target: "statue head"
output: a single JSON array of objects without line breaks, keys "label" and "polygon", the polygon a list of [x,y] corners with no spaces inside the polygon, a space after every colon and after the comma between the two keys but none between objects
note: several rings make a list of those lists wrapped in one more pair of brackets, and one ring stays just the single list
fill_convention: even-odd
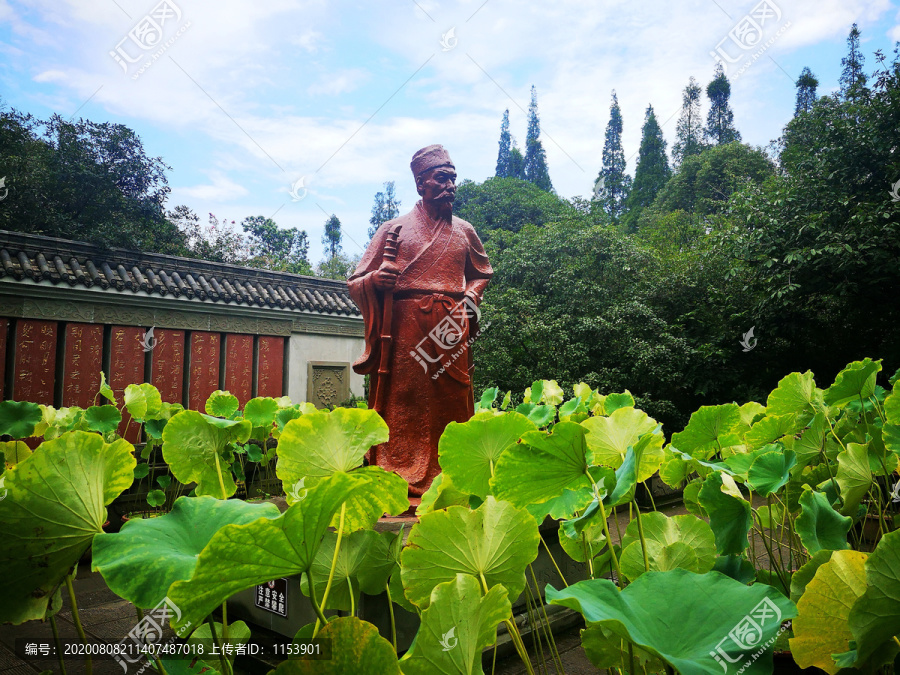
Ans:
[{"label": "statue head", "polygon": [[450,206],[455,198],[456,187],[455,182],[457,176],[454,165],[447,151],[440,144],[434,144],[421,149],[414,154],[410,166],[414,176],[418,193],[425,202],[431,202],[441,206]]}]

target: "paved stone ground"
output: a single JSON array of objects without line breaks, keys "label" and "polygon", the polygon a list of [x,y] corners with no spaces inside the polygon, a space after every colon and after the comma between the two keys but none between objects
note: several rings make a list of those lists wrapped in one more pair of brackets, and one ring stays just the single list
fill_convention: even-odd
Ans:
[{"label": "paved stone ground", "polygon": [[[111,592],[100,575],[89,571],[89,564],[81,564],[74,584],[81,620],[89,639],[106,642],[120,642],[138,621],[134,607]],[[16,638],[53,642],[50,623],[30,622],[20,626],[0,626],[0,675],[32,675],[43,671],[62,672],[56,657],[22,660],[14,654]],[[566,675],[576,675],[601,672],[588,661],[580,644],[579,627],[575,626],[557,635],[556,641]],[[78,640],[67,595],[63,592],[64,606],[57,616],[57,623],[62,640]],[[512,656],[497,659],[495,675],[519,675],[527,672],[520,658],[514,652]],[[236,675],[263,675],[269,670],[266,664],[238,659],[235,668]],[[116,661],[96,659],[92,671],[97,675],[121,675],[123,671]],[[83,659],[71,658],[65,661],[66,675],[78,675],[85,672]],[[525,637],[526,646],[530,648],[536,673],[557,673],[552,661],[546,662],[546,672],[539,668],[531,637]],[[668,516],[688,513],[682,504],[659,509]],[[624,533],[628,520],[628,514],[626,509],[618,515],[620,532]],[[611,520],[610,529],[614,541],[618,541],[617,527]],[[755,543],[757,554],[765,551],[757,537]],[[491,662],[489,658],[485,661],[485,672],[491,673]],[[764,567],[768,560],[763,556],[758,563]],[[128,672],[135,675],[138,669],[137,665]]]}]

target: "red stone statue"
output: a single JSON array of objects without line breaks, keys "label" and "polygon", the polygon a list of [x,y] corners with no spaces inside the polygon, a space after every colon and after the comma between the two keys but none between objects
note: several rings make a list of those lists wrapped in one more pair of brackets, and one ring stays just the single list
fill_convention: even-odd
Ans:
[{"label": "red stone statue", "polygon": [[481,242],[471,224],[451,214],[457,174],[447,151],[440,145],[431,145],[416,152],[410,164],[421,198],[411,212],[380,225],[353,275],[348,279],[349,293],[361,310],[366,324],[365,351],[353,366],[357,373],[370,375],[369,407],[376,409],[389,424],[390,441],[372,449],[369,462],[399,473],[410,483],[410,495],[422,495],[439,472],[438,441],[449,421],[466,422],[473,414],[471,343],[479,333],[477,308],[493,271]]}]

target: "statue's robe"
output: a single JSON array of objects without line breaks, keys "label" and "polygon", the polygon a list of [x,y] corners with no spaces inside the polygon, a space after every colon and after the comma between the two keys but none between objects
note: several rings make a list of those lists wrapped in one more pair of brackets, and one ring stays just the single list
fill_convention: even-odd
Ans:
[{"label": "statue's robe", "polygon": [[482,244],[471,224],[457,217],[433,222],[419,202],[411,212],[381,225],[369,245],[354,274],[348,279],[349,293],[359,307],[365,320],[365,351],[352,367],[357,373],[370,375],[369,406],[375,408],[375,396],[380,383],[381,340],[385,294],[374,287],[373,274],[381,266],[388,232],[397,224],[401,225],[396,263],[401,271],[393,290],[392,343],[383,409],[378,411],[389,426],[390,440],[372,449],[368,462],[398,473],[409,482],[411,495],[422,495],[439,472],[438,441],[449,421],[465,422],[473,415],[474,404],[471,377],[472,364],[470,339],[478,335],[477,313],[470,308],[479,305],[485,288],[493,272]]}]

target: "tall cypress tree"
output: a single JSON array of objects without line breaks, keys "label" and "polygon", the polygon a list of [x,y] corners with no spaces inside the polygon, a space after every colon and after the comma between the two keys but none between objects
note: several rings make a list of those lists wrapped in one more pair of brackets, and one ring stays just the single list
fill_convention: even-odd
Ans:
[{"label": "tall cypress tree", "polygon": [[623,220],[627,229],[632,231],[636,228],[641,211],[652,203],[659,192],[670,178],[672,173],[666,153],[666,142],[652,106],[648,105],[642,130],[642,136],[633,185],[626,204],[628,210]]},{"label": "tall cypress tree", "polygon": [[631,186],[631,177],[625,173],[626,161],[621,140],[623,123],[620,109],[615,91],[613,91],[610,109],[610,118],[606,128],[604,146],[602,154],[602,166],[598,180],[602,179],[602,188],[598,197],[604,210],[615,220],[622,214]]},{"label": "tall cypress tree", "polygon": [[741,140],[741,136],[734,126],[733,120],[734,115],[729,103],[731,88],[730,84],[724,72],[723,66],[720,62],[717,66],[713,80],[709,83],[706,90],[710,103],[710,109],[707,116],[707,126],[704,132],[705,138],[719,145]]},{"label": "tall cypress tree", "polygon": [[683,92],[683,101],[681,113],[676,128],[676,139],[672,147],[673,163],[677,169],[686,157],[700,153],[703,148],[702,133],[703,129],[700,106],[701,88],[692,75]]},{"label": "tall cypress tree", "polygon": [[509,129],[509,111],[507,108],[504,112],[502,121],[498,155],[495,174],[498,177],[510,177],[510,165],[511,137]]},{"label": "tall cypress tree", "polygon": [[817,92],[818,80],[813,74],[808,67],[805,67],[802,72],[795,85],[797,90],[796,97],[795,116],[801,113],[810,112],[817,98]]},{"label": "tall cypress tree", "polygon": [[515,178],[522,180],[526,180],[525,165],[525,159],[517,145],[514,137],[511,142],[511,146],[508,177]]},{"label": "tall cypress tree", "polygon": [[839,81],[841,86],[840,93],[846,99],[856,99],[866,93],[867,77],[863,70],[865,58],[860,49],[860,32],[855,22],[851,28],[847,41],[848,47],[848,54],[842,61],[843,71]]},{"label": "tall cypress tree", "polygon": [[370,226],[368,232],[370,241],[374,236],[378,228],[381,224],[398,216],[401,203],[396,197],[395,192],[395,185],[393,181],[384,182],[384,191],[380,191],[376,193],[370,219]]},{"label": "tall cypress tree", "polygon": [[553,188],[549,175],[545,152],[540,139],[540,124],[539,120],[536,93],[536,88],[532,85],[531,92],[531,100],[529,108],[529,115],[524,166],[526,180],[533,183],[545,191],[552,192]]},{"label": "tall cypress tree", "polygon": [[322,240],[322,244],[325,246],[326,252],[330,258],[334,258],[341,253],[342,248],[341,243],[342,237],[341,224],[336,215],[332,214],[325,224],[324,232]]}]

